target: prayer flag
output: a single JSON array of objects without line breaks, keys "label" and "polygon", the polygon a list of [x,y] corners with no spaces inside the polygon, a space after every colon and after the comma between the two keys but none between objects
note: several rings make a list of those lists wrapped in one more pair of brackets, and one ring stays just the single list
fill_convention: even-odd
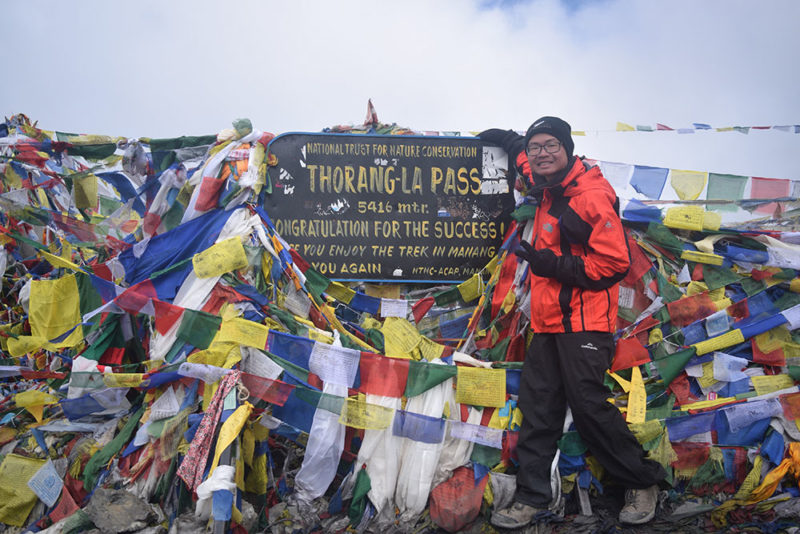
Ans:
[{"label": "prayer flag", "polygon": [[709,173],[697,171],[670,169],[670,182],[673,188],[681,200],[694,200],[698,199],[705,188]]},{"label": "prayer flag", "polygon": [[637,191],[652,199],[660,199],[669,171],[669,168],[654,167],[635,165],[630,182],[631,186]]}]

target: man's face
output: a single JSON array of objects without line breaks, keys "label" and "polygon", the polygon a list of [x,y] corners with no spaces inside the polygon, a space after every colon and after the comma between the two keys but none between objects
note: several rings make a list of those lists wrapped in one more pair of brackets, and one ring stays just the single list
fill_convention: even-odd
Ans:
[{"label": "man's face", "polygon": [[566,151],[563,146],[556,138],[549,134],[545,133],[538,133],[531,137],[526,150],[529,163],[534,174],[544,176],[549,182],[561,171],[567,166],[568,162]]}]

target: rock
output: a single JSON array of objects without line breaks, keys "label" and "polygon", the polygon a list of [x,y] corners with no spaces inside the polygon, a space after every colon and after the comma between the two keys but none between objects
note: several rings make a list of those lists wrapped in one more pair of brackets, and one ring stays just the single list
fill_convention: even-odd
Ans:
[{"label": "rock", "polygon": [[120,533],[135,532],[147,527],[154,518],[153,510],[149,504],[130,493],[124,490],[118,490],[101,488],[96,490],[85,510],[94,525],[104,533]]},{"label": "rock", "polygon": [[207,522],[196,517],[193,512],[185,512],[176,518],[169,531],[169,534],[192,534],[206,532]]}]

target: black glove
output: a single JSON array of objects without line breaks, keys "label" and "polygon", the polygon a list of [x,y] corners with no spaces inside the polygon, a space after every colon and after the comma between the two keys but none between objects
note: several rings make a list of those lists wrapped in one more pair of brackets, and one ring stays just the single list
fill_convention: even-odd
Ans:
[{"label": "black glove", "polygon": [[524,150],[524,137],[512,130],[505,130],[493,128],[479,132],[478,136],[482,141],[494,144],[503,148],[512,158],[516,158],[518,154]]},{"label": "black glove", "polygon": [[527,261],[531,272],[537,276],[555,278],[558,270],[558,257],[549,249],[535,250],[533,246],[522,239],[519,246],[515,252],[517,256]]}]

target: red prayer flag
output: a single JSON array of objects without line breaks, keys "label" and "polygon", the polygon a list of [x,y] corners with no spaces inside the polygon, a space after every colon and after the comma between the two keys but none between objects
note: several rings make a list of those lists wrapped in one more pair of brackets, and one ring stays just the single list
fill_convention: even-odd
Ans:
[{"label": "red prayer flag", "polygon": [[623,284],[629,286],[634,286],[652,266],[652,263],[633,239],[629,232],[628,237],[628,246],[630,251],[631,263],[628,273],[622,281]]},{"label": "red prayer flag", "polygon": [[751,344],[753,356],[753,362],[773,366],[785,366],[786,364],[784,351],[782,347],[780,347],[770,352],[766,353],[761,350],[758,345],[755,338],[751,338]]},{"label": "red prayer flag", "polygon": [[359,391],[366,394],[373,394],[392,397],[402,397],[406,387],[409,369],[409,361],[405,360],[385,357],[361,351],[360,364],[360,382]]},{"label": "red prayer flag", "polygon": [[630,338],[621,339],[617,342],[615,355],[612,362],[611,371],[613,372],[634,367],[650,362],[650,356],[647,350],[636,337],[628,337]]},{"label": "red prayer flag", "polygon": [[219,179],[207,176],[202,179],[198,196],[196,200],[195,207],[195,211],[207,211],[216,207],[220,191],[225,184],[226,180]]},{"label": "red prayer flag", "polygon": [[[791,181],[787,179],[782,179],[755,177],[751,177],[751,193],[750,198],[755,199],[761,199],[787,197],[790,193]],[[770,214],[774,212],[778,203],[770,202],[772,203],[762,204],[755,209],[755,213],[761,213]]]},{"label": "red prayer flag", "polygon": [[788,420],[793,420],[800,419],[800,393],[791,393],[793,394],[783,395],[779,397],[780,402],[782,406],[784,415]]},{"label": "red prayer flag", "polygon": [[294,388],[295,387],[280,381],[267,378],[242,372],[240,376],[242,382],[252,396],[265,401],[271,404],[283,406]]},{"label": "red prayer flag", "polygon": [[63,486],[60,499],[49,515],[50,519],[55,523],[66,517],[68,517],[74,513],[79,509],[72,496],[65,486]]},{"label": "red prayer flag", "polygon": [[717,311],[716,306],[710,298],[708,293],[704,292],[690,297],[685,297],[675,301],[666,304],[673,326],[681,328],[690,324],[696,320],[709,316]]},{"label": "red prayer flag", "polygon": [[435,297],[429,296],[418,301],[412,305],[412,311],[415,321],[415,323],[419,323],[435,303]]},{"label": "red prayer flag", "polygon": [[704,464],[709,458],[709,443],[678,441],[680,442],[673,442],[672,446],[678,457],[672,464],[673,467],[679,469],[690,469],[697,468]]},{"label": "red prayer flag", "polygon": [[155,299],[153,299],[155,314],[155,328],[160,334],[165,335],[169,330],[181,316],[184,310],[183,308],[166,302]]}]

